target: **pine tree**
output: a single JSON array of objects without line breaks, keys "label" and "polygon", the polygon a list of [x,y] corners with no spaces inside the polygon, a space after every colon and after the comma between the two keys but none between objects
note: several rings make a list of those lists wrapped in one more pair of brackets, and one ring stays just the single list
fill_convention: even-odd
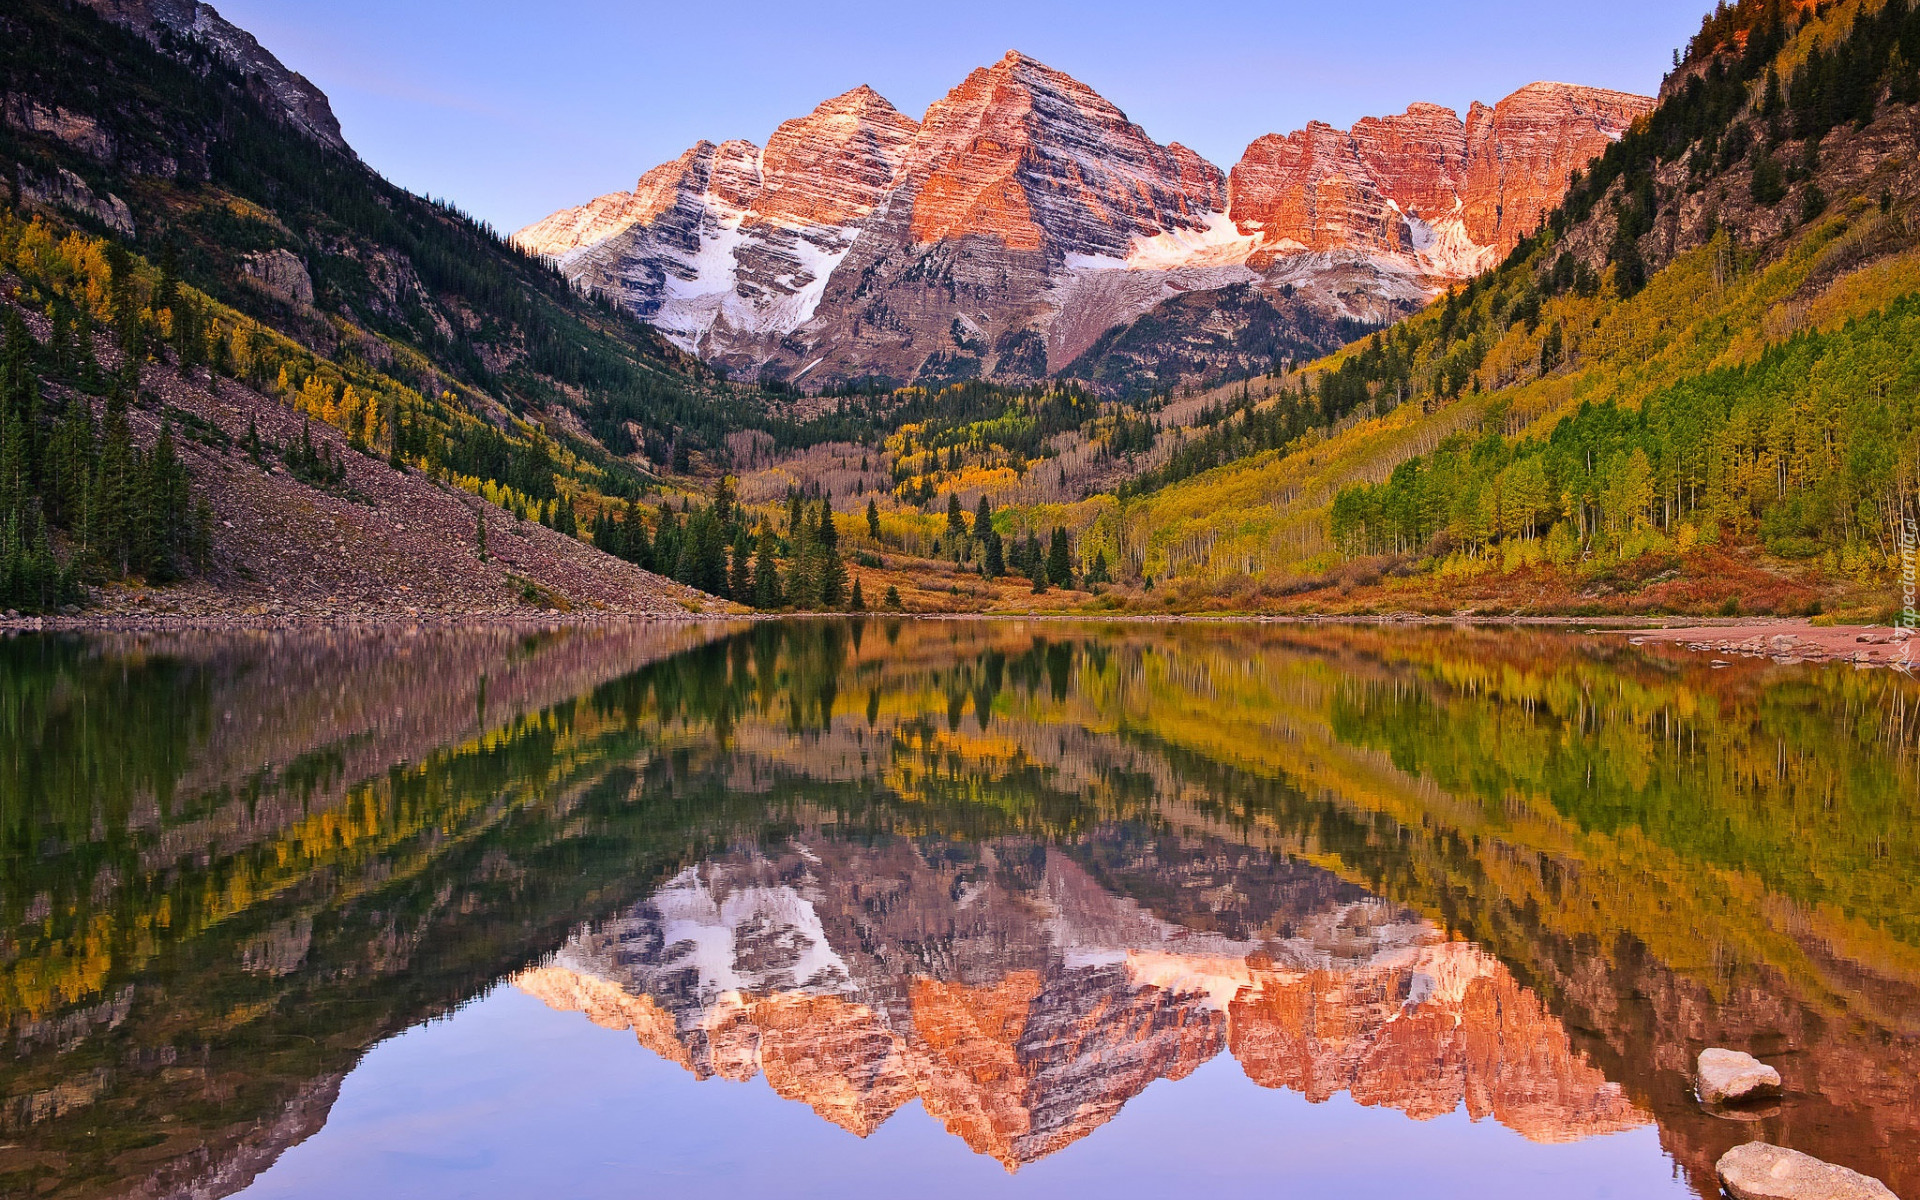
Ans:
[{"label": "pine tree", "polygon": [[1006,575],[1006,567],[1002,536],[989,525],[986,533],[982,565],[983,574],[990,579],[996,579]]},{"label": "pine tree", "polygon": [[776,551],[776,539],[770,530],[763,530],[759,538],[755,559],[753,579],[752,602],[754,607],[763,610],[771,610],[780,607],[783,602],[781,583],[775,559]]},{"label": "pine tree", "polygon": [[951,545],[957,549],[965,540],[968,533],[963,510],[957,493],[949,493],[949,501],[947,517],[947,534]]},{"label": "pine tree", "polygon": [[824,499],[819,502],[817,534],[815,538],[817,558],[815,573],[815,589],[819,606],[826,609],[836,609],[845,599],[847,574],[839,552],[837,530],[830,502]]},{"label": "pine tree", "polygon": [[896,585],[889,584],[883,599],[883,606],[890,611],[899,611],[904,607]]},{"label": "pine tree", "polygon": [[728,581],[726,533],[712,506],[693,517],[688,527],[688,535],[684,540],[683,556],[691,553],[692,559],[689,575],[684,581],[710,594],[725,595]]},{"label": "pine tree", "polygon": [[876,501],[870,497],[866,512],[866,518],[869,535],[876,542],[880,540],[881,532],[880,519]]},{"label": "pine tree", "polygon": [[478,560],[484,563],[488,561],[487,536],[487,530],[485,516],[485,504],[476,505],[475,512],[477,525],[476,532],[476,544]]},{"label": "pine tree", "polygon": [[663,575],[676,578],[675,572],[680,560],[682,533],[678,520],[669,504],[663,501],[659,507],[659,514],[654,531],[651,556],[654,570]]},{"label": "pine tree", "polygon": [[749,533],[744,523],[735,526],[735,534],[731,550],[731,567],[729,576],[727,594],[729,598],[742,603],[750,603],[753,595],[753,582],[751,562],[752,545]]},{"label": "pine tree", "polygon": [[110,402],[99,456],[89,494],[89,508],[83,542],[97,566],[115,575],[124,575],[129,569],[130,538],[134,514],[136,464],[124,410],[117,402]]},{"label": "pine tree", "polygon": [[861,582],[857,577],[853,583],[849,606],[851,611],[858,613],[866,611],[866,604]]},{"label": "pine tree", "polygon": [[1073,585],[1073,576],[1071,566],[1071,552],[1067,530],[1063,527],[1056,527],[1053,532],[1047,558],[1046,571],[1049,582],[1061,588],[1071,590]]}]

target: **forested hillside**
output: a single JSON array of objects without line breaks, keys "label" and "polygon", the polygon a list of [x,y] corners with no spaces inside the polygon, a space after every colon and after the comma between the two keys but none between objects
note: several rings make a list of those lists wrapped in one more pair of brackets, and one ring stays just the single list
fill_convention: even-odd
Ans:
[{"label": "forested hillside", "polygon": [[[157,22],[136,32],[66,0],[27,0],[0,13],[0,296],[5,332],[0,391],[0,607],[39,612],[99,598],[88,586],[201,579],[217,589],[307,585],[271,547],[253,546],[257,563],[228,534],[249,504],[294,504],[289,523],[329,496],[378,510],[388,479],[424,481],[470,512],[456,544],[484,565],[486,512],[509,529],[531,521],[575,538],[595,515],[653,492],[667,473],[724,469],[726,434],[770,421],[762,396],[727,384],[621,311],[587,297],[456,210],[395,188],[357,160],[339,139],[319,93],[317,125],[280,108],[249,62]],[[227,461],[239,455],[262,473],[300,486],[274,496],[235,494]],[[603,603],[645,577],[613,563],[590,582],[569,567],[561,573]],[[567,605],[557,582],[529,562],[524,582],[497,581],[533,603]],[[272,434],[291,413],[297,430]],[[217,511],[222,497],[244,511]]]},{"label": "forested hillside", "polygon": [[0,15],[0,83],[10,116],[0,124],[0,164],[11,201],[45,198],[99,232],[115,232],[134,250],[244,313],[286,330],[327,359],[361,358],[430,398],[452,389],[462,404],[541,416],[591,436],[617,455],[643,450],[659,463],[671,457],[679,436],[694,448],[711,447],[754,406],[713,385],[712,374],[615,308],[578,296],[557,274],[506,246],[494,232],[453,209],[392,186],[346,152],[304,134],[266,106],[239,70],[210,46],[155,26],[151,41],[66,0],[23,0]]},{"label": "forested hillside", "polygon": [[1101,551],[1131,578],[1177,582],[1189,598],[1306,595],[1338,600],[1386,574],[1388,582],[1359,602],[1453,609],[1456,601],[1521,595],[1521,606],[1734,609],[1756,588],[1761,606],[1806,605],[1823,595],[1881,596],[1897,565],[1902,523],[1920,515],[1920,174],[1913,149],[1920,144],[1920,10],[1908,0],[1801,5],[1751,0],[1710,15],[1667,81],[1660,106],[1577,179],[1564,205],[1503,264],[1408,320],[1314,366],[1312,390],[1256,403],[1171,452],[1169,464],[1120,492],[1065,509],[1084,558]]}]

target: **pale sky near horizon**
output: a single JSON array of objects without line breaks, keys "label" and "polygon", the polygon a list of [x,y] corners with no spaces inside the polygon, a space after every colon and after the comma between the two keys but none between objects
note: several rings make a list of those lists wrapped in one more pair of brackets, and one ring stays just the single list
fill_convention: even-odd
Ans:
[{"label": "pale sky near horizon", "polygon": [[972,70],[1016,47],[1094,87],[1160,142],[1181,141],[1227,170],[1253,138],[1323,120],[1342,126],[1425,99],[1462,111],[1475,99],[1490,103],[1527,83],[1545,79],[1652,93],[1671,64],[1672,50],[1698,29],[1705,0],[1618,0],[1606,5],[1548,5],[1520,0],[1154,4],[1136,0],[1054,3],[1043,0],[970,0],[964,4],[738,1],[726,4],[551,0],[535,6],[490,0],[216,0],[216,7],[329,94],[349,141],[366,161],[403,187],[448,200],[508,233],[557,209],[630,186],[640,173],[703,138],[765,140],[779,122],[864,82],[914,118]]}]

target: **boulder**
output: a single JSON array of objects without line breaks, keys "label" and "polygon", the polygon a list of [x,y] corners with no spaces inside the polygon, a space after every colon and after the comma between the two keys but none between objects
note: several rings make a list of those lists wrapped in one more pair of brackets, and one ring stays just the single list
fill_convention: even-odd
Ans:
[{"label": "boulder", "polygon": [[1778,1071],[1745,1053],[1721,1048],[1709,1048],[1701,1052],[1698,1059],[1696,1082],[1697,1095],[1704,1104],[1716,1105],[1781,1095],[1782,1080]]},{"label": "boulder", "polygon": [[1799,1152],[1758,1141],[1731,1149],[1717,1161],[1716,1170],[1721,1183],[1733,1200],[1897,1200],[1893,1192],[1878,1180]]}]

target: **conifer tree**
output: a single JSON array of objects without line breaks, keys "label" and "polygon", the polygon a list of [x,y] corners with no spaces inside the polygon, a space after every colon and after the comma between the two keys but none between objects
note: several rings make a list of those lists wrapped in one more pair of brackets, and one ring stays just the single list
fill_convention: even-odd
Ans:
[{"label": "conifer tree", "polygon": [[760,535],[756,552],[753,579],[752,602],[754,607],[763,610],[771,610],[780,607],[783,602],[781,583],[775,558],[777,548],[775,538],[771,530],[763,530]]},{"label": "conifer tree", "polygon": [[1006,574],[1006,566],[1003,547],[1003,540],[998,532],[989,526],[987,531],[982,561],[982,572],[988,579],[996,579]]},{"label": "conifer tree", "polygon": [[857,613],[867,611],[861,582],[857,577],[853,583],[849,606],[850,610]]},{"label": "conifer tree", "polygon": [[1070,590],[1074,584],[1071,566],[1071,552],[1067,529],[1057,526],[1053,532],[1047,558],[1046,573],[1048,580],[1056,586]]},{"label": "conifer tree", "polygon": [[740,603],[751,603],[754,592],[751,561],[752,543],[746,526],[742,523],[735,527],[735,534],[731,550],[731,565],[728,588],[728,597]]},{"label": "conifer tree", "polygon": [[869,535],[874,541],[880,541],[881,531],[880,519],[876,501],[870,497],[866,512],[866,519]]},{"label": "conifer tree", "polygon": [[817,564],[814,577],[818,606],[827,609],[837,608],[845,599],[847,574],[838,547],[838,535],[830,502],[824,499],[818,505],[818,529],[815,541],[817,549]]},{"label": "conifer tree", "polygon": [[682,535],[678,519],[669,504],[663,501],[659,507],[658,516],[653,535],[651,556],[654,570],[663,575],[676,578],[675,571],[679,563]]}]

